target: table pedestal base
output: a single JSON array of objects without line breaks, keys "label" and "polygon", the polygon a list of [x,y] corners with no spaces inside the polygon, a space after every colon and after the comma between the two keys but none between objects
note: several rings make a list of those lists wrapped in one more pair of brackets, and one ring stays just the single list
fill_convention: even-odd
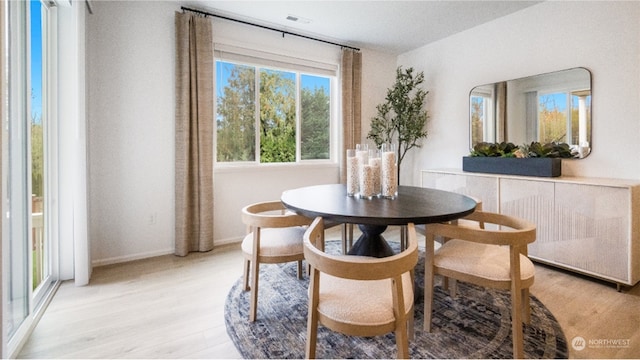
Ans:
[{"label": "table pedestal base", "polygon": [[380,258],[394,255],[394,252],[381,234],[386,230],[387,226],[369,225],[357,225],[362,232],[362,234],[358,239],[348,253],[350,255],[370,256]]}]

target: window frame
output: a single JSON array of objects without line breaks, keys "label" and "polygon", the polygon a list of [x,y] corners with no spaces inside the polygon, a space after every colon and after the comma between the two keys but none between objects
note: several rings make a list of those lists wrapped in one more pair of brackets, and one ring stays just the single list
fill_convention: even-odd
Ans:
[{"label": "window frame", "polygon": [[[214,144],[213,156],[215,168],[260,167],[267,167],[329,164],[334,165],[338,163],[339,139],[338,135],[339,103],[338,82],[339,72],[339,65],[255,50],[238,47],[226,44],[214,43],[214,59],[213,66],[217,68],[218,61],[246,66],[255,67],[255,81],[256,96],[254,100],[256,106],[255,119],[255,161],[241,161],[219,162],[217,158],[217,126],[214,126],[213,136]],[[295,74],[296,134],[296,149],[295,162],[260,162],[260,113],[259,109],[260,99],[260,73],[262,69],[277,71],[291,72]],[[329,159],[302,159],[302,136],[301,132],[302,128],[301,97],[302,86],[301,81],[303,75],[318,76],[329,78],[330,105],[329,112],[329,133],[330,137],[329,146]],[[214,122],[218,112],[217,103],[218,96],[217,87],[217,72],[214,68]]]},{"label": "window frame", "polygon": [[[497,131],[497,127],[495,119],[495,93],[493,90],[481,89],[474,89],[470,94],[470,103],[473,104],[474,97],[482,99],[482,134],[483,138],[481,142],[493,142],[497,141],[496,137]],[[470,130],[471,144],[474,144],[478,142],[474,137],[473,131]],[[473,106],[470,106],[470,119],[473,114]]]}]

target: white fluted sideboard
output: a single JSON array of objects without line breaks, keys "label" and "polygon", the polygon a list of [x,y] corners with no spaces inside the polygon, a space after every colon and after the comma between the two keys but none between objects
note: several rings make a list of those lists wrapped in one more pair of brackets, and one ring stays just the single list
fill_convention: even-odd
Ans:
[{"label": "white fluted sideboard", "polygon": [[635,285],[640,279],[640,181],[597,178],[569,177],[541,178],[464,172],[456,169],[422,170],[422,186],[455,192],[481,198],[484,210],[526,218],[537,225],[537,239],[529,248],[529,256],[534,260],[616,283],[618,285]]}]

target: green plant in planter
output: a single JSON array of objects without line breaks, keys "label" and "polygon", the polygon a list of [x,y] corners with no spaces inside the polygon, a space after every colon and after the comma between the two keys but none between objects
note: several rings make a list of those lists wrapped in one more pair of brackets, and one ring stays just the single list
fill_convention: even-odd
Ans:
[{"label": "green plant in planter", "polygon": [[539,142],[535,142],[518,146],[508,142],[495,143],[482,142],[475,144],[469,156],[476,157],[506,157],[529,158],[572,158],[577,156],[577,152],[573,151],[569,145],[565,143],[555,143],[555,142],[543,144]]},{"label": "green plant in planter", "polygon": [[475,157],[515,157],[514,152],[519,148],[512,143],[508,142],[495,143],[483,142],[475,144],[471,152],[470,156]]},{"label": "green plant in planter", "polygon": [[387,90],[386,101],[377,106],[377,115],[371,120],[371,128],[366,138],[373,140],[378,148],[384,143],[396,143],[398,172],[398,183],[400,183],[400,165],[406,154],[412,147],[421,147],[420,140],[427,137],[427,132],[425,128],[428,118],[428,112],[423,109],[426,95],[429,93],[418,87],[425,81],[423,72],[414,73],[413,68],[403,69],[399,66],[396,71],[396,83]]},{"label": "green plant in planter", "polygon": [[524,145],[520,146],[520,151],[528,156],[525,157],[538,157],[545,158],[543,157],[556,158],[572,158],[577,156],[577,152],[573,151],[568,144],[564,143],[556,143],[554,142],[550,143],[542,144],[538,142],[533,142],[529,145]]}]

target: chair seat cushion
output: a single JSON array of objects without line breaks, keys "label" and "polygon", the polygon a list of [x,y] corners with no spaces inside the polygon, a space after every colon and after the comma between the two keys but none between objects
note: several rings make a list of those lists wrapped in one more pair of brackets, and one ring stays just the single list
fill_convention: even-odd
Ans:
[{"label": "chair seat cushion", "polygon": [[[391,279],[377,280],[355,280],[339,278],[324,273],[320,273],[320,282],[318,311],[325,316],[338,322],[356,325],[366,325],[371,326],[387,324],[394,322],[392,291]],[[403,288],[406,313],[409,314],[414,300],[413,287],[410,274],[406,272],[403,276]]]},{"label": "chair seat cushion", "polygon": [[[510,251],[508,247],[504,246],[489,245],[455,239],[448,241],[437,250],[434,257],[434,263],[436,267],[450,269],[458,272],[477,276],[496,281],[510,281]],[[526,280],[534,277],[535,271],[533,263],[524,255],[520,255],[521,280]]]},{"label": "chair seat cushion", "polygon": [[[265,228],[260,230],[260,256],[283,256],[303,254],[303,237],[306,227],[298,226],[297,227],[277,228]],[[253,246],[253,233],[249,233],[244,239],[241,246],[243,252],[247,254],[252,254]]]}]

